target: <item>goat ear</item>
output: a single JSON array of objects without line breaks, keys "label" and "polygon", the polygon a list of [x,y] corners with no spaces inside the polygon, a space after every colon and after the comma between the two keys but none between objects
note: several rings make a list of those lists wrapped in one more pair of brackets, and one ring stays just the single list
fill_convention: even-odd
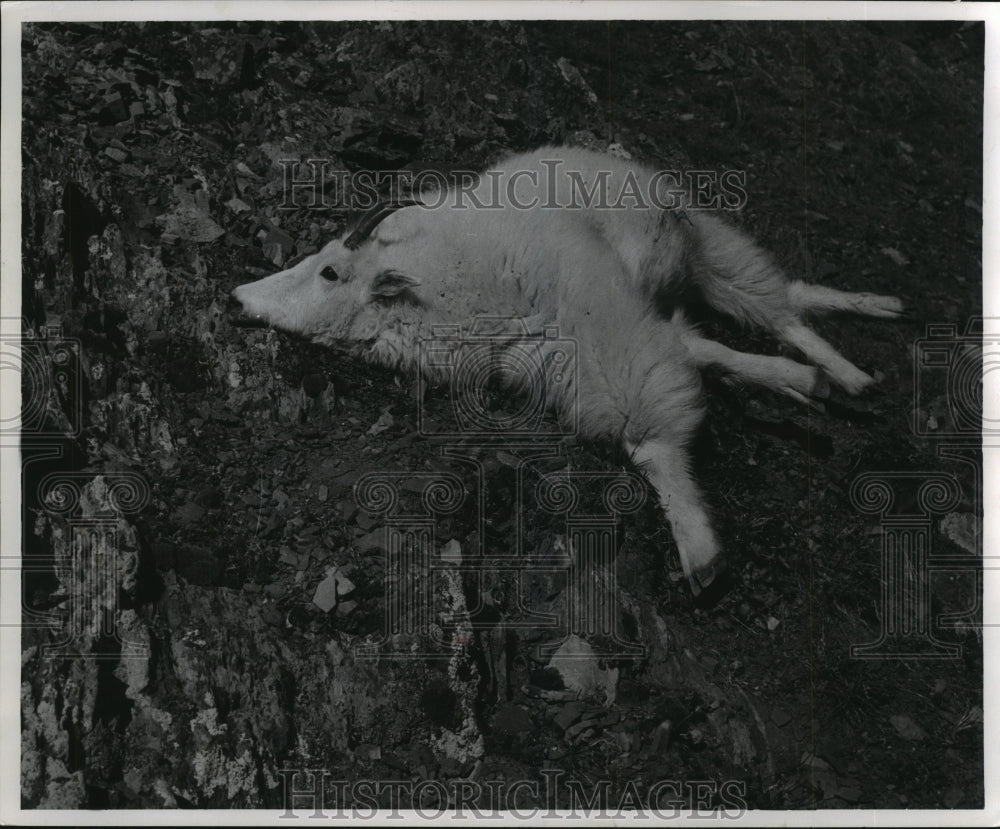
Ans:
[{"label": "goat ear", "polygon": [[407,290],[419,285],[418,281],[400,272],[393,270],[385,270],[376,275],[371,286],[371,294],[373,298],[390,298],[395,297]]}]

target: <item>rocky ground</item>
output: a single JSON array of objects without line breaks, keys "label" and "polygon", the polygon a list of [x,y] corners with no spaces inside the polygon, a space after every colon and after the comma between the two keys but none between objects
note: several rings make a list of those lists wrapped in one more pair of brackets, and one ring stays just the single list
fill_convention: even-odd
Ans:
[{"label": "rocky ground", "polygon": [[[979,551],[981,458],[961,417],[977,415],[975,354],[954,344],[943,367],[913,363],[928,324],[952,324],[960,334],[981,310],[982,27],[945,23],[677,23],[37,24],[23,33],[23,315],[32,331],[61,326],[34,349],[55,366],[54,385],[25,370],[26,400],[39,400],[24,445],[26,596],[22,678],[22,796],[25,807],[280,807],[282,769],[325,769],[338,780],[538,781],[559,772],[591,793],[605,779],[612,804],[674,781],[673,800],[694,806],[693,781],[707,781],[703,803],[726,808],[971,808],[983,805],[982,654],[974,559]],[[671,535],[651,502],[616,521],[616,628],[642,658],[603,654],[607,642],[566,636],[537,622],[539,612],[565,618],[575,589],[557,572],[516,573],[469,563],[522,538],[526,556],[567,556],[567,522],[544,510],[517,473],[528,446],[463,447],[467,462],[441,457],[441,442],[420,436],[414,383],[274,332],[233,329],[224,313],[228,291],[322,245],[344,228],[344,210],[283,209],[285,159],[330,159],[335,169],[476,169],[506,153],[552,143],[607,148],[671,168],[747,171],[748,205],[736,219],[793,272],[834,287],[899,295],[912,313],[903,323],[824,319],[814,327],[881,382],[878,391],[858,401],[833,397],[821,414],[774,395],[707,378],[709,411],[695,463],[733,567],[733,587],[714,607],[696,607],[680,574]],[[380,646],[394,573],[385,563],[385,514],[359,509],[353,487],[368,472],[400,472],[401,510],[414,509],[426,481],[451,474],[471,496],[434,525],[431,618],[442,645],[417,639],[422,658],[391,658],[399,640]],[[886,623],[880,552],[885,517],[851,487],[867,472],[895,488],[890,517],[954,564],[929,573],[928,629],[948,658],[852,658],[851,646],[875,642]],[[558,469],[612,472],[628,467],[613,447],[565,439],[554,457],[530,463],[527,478]],[[770,338],[707,320],[711,334],[746,351],[780,353]],[[430,420],[446,416],[448,396],[430,393],[421,404]],[[111,587],[95,589],[90,561],[117,568]],[[917,490],[928,480],[955,491],[935,504]],[[80,543],[77,533],[99,523],[112,535]],[[76,495],[70,504],[52,486],[61,479]]]}]

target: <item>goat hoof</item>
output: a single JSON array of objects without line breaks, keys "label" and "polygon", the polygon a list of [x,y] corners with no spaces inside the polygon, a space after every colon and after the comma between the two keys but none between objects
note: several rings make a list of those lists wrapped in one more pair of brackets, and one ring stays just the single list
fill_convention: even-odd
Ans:
[{"label": "goat hoof", "polygon": [[811,393],[812,397],[820,399],[829,399],[831,392],[831,387],[829,381],[824,373],[818,369],[816,380],[813,389]]},{"label": "goat hoof", "polygon": [[697,605],[701,607],[711,607],[718,603],[728,591],[731,585],[728,570],[721,562],[714,562],[706,567],[691,574],[688,579],[691,590]]}]

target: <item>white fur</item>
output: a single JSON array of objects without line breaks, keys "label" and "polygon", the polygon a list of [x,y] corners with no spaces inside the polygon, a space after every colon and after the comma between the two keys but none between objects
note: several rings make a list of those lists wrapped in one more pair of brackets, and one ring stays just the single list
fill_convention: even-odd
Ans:
[{"label": "white fur", "polygon": [[[286,271],[237,288],[233,293],[246,313],[320,343],[345,345],[366,359],[400,370],[417,370],[418,347],[439,323],[466,326],[479,316],[509,317],[558,326],[559,336],[576,342],[575,384],[553,381],[554,363],[542,345],[548,400],[564,418],[576,414],[583,435],[611,437],[624,445],[649,476],[674,531],[685,573],[693,577],[710,572],[719,548],[689,468],[686,448],[702,416],[700,370],[711,365],[804,402],[827,393],[823,371],[782,358],[739,353],[699,336],[678,312],[669,320],[656,311],[653,298],[695,289],[709,304],[743,322],[764,327],[814,360],[838,385],[855,394],[872,381],[802,323],[802,313],[845,310],[885,317],[897,316],[902,306],[896,298],[849,294],[787,280],[765,252],[718,216],[688,209],[684,213],[626,205],[618,209],[518,209],[513,203],[551,195],[542,187],[521,183],[508,194],[505,185],[518,170],[534,171],[545,184],[557,160],[556,197],[566,197],[573,173],[589,189],[606,170],[611,194],[627,176],[647,182],[653,171],[622,160],[576,148],[546,148],[508,159],[486,173],[472,194],[483,204],[500,204],[499,209],[460,208],[448,197],[440,208],[409,207],[386,217],[365,244],[352,251],[336,240]],[[497,345],[496,360],[503,365],[505,350],[523,347],[526,338],[513,336]],[[522,389],[533,379],[510,372],[509,385]],[[319,273],[330,266],[339,274],[336,282],[326,281]],[[396,285],[385,273],[406,275]]]}]

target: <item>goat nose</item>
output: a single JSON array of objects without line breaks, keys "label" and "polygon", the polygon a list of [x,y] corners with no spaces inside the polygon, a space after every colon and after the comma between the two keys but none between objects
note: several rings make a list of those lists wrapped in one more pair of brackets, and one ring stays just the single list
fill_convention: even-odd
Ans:
[{"label": "goat nose", "polygon": [[237,289],[230,293],[227,302],[227,314],[230,324],[240,327],[264,327],[268,324],[265,319],[257,314],[248,312],[242,302],[236,295]]}]

